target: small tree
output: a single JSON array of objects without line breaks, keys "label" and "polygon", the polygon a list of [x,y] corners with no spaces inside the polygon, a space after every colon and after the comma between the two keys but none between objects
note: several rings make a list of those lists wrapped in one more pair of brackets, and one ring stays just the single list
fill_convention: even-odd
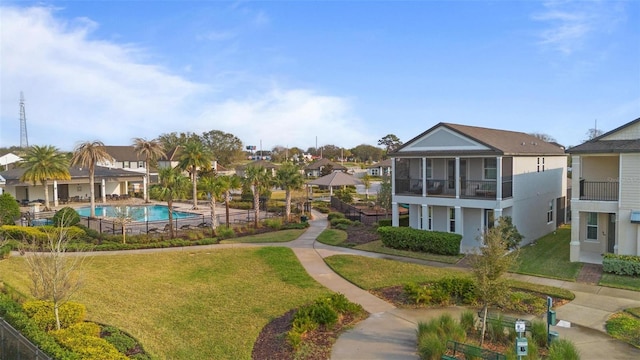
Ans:
[{"label": "small tree", "polygon": [[486,230],[482,239],[484,244],[471,260],[472,272],[476,280],[476,290],[478,298],[483,306],[483,318],[481,336],[481,346],[482,346],[486,329],[486,324],[488,308],[495,305],[500,304],[503,298],[508,292],[508,286],[503,276],[515,262],[517,258],[517,251],[508,252],[507,241],[504,236],[505,231],[504,228],[508,225],[503,221],[499,221],[498,226]]},{"label": "small tree", "polygon": [[81,280],[80,272],[85,256],[67,256],[66,252],[69,244],[73,240],[64,227],[58,227],[45,231],[47,240],[43,243],[31,243],[37,248],[25,254],[25,259],[29,268],[32,282],[31,291],[33,296],[41,300],[52,301],[57,329],[60,329],[59,309],[62,304],[68,301],[73,294],[81,287]]},{"label": "small tree", "polygon": [[518,248],[520,243],[524,238],[524,236],[520,234],[515,225],[513,225],[512,218],[509,216],[503,216],[498,219],[499,226],[497,227],[500,229],[502,236],[505,241],[508,250],[512,250]]},{"label": "small tree", "polygon": [[365,190],[365,199],[368,200],[369,193],[368,192],[371,186],[371,176],[367,173],[365,173],[361,180],[364,186]]},{"label": "small tree", "polygon": [[126,231],[127,225],[133,222],[137,218],[141,216],[142,209],[138,207],[120,206],[114,206],[113,209],[114,215],[113,219],[114,223],[119,225],[122,231],[122,243],[125,244],[126,242]]},{"label": "small tree", "polygon": [[7,193],[0,194],[0,225],[4,225],[6,224],[10,225],[14,225],[16,219],[20,217],[20,210],[19,205],[16,200],[11,194]]},{"label": "small tree", "polygon": [[392,199],[392,185],[389,176],[383,176],[381,184],[378,192],[376,201],[379,206],[384,209],[388,211],[391,207]]}]

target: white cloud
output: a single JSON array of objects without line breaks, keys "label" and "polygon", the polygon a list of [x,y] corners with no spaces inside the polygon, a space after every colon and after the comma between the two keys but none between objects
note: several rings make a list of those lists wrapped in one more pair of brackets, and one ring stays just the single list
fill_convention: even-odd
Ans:
[{"label": "white cloud", "polygon": [[541,45],[568,55],[580,50],[594,33],[610,31],[623,17],[622,11],[625,5],[621,2],[599,1],[548,1],[543,4],[545,10],[532,15],[532,19],[546,24],[546,28],[539,33],[540,43]]},{"label": "white cloud", "polygon": [[150,55],[139,46],[88,38],[99,25],[87,18],[62,21],[55,9],[2,7],[0,14],[2,29],[0,41],[0,88],[0,146],[19,145],[19,92],[25,91],[27,123],[30,144],[52,144],[69,151],[77,142],[97,139],[113,145],[129,144],[133,137],[152,137],[169,132],[198,132],[220,130],[234,134],[246,143],[262,140],[266,147],[278,144],[304,147],[313,146],[316,135],[320,144],[330,143],[340,146],[353,146],[365,141],[366,131],[352,112],[349,101],[339,97],[318,94],[312,90],[282,89],[275,85],[256,95],[220,100],[220,95],[229,93],[218,84],[199,84],[176,75],[170,70],[147,62]]}]

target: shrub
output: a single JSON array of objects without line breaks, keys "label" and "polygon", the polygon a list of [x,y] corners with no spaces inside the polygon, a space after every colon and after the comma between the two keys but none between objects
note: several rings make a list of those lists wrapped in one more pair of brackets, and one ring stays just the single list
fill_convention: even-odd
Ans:
[{"label": "shrub", "polygon": [[348,225],[346,226],[352,225],[353,222],[351,220],[344,218],[335,218],[329,221],[332,227],[334,227],[338,225]]},{"label": "shrub", "polygon": [[473,311],[469,310],[465,310],[460,316],[460,324],[464,331],[468,334],[475,332],[476,327],[475,322],[476,324],[476,316]]},{"label": "shrub", "polygon": [[466,277],[454,277],[446,277],[436,281],[433,285],[434,288],[445,293],[454,298],[457,302],[461,302],[467,304],[475,304],[477,296],[475,288],[476,288],[474,280]]},{"label": "shrub", "polygon": [[35,242],[40,243],[46,240],[46,234],[41,231],[39,227],[27,227],[11,225],[2,225],[0,228],[0,237],[3,237],[7,239],[11,239],[23,242]]},{"label": "shrub", "polygon": [[439,360],[446,350],[446,340],[441,339],[436,333],[425,333],[419,335],[418,340],[418,352],[420,356],[420,359],[429,360]]},{"label": "shrub", "polygon": [[635,276],[640,276],[640,256],[626,255],[621,255],[608,253],[604,255],[603,262],[603,271],[609,273],[620,275]]},{"label": "shrub", "polygon": [[[48,331],[56,329],[56,322],[54,313],[53,302],[38,300],[24,302],[23,306],[24,312],[43,330]],[[59,306],[59,316],[62,329],[83,321],[86,315],[86,309],[84,305],[72,302],[65,302]]]},{"label": "shrub", "polygon": [[294,222],[289,222],[291,223],[284,224],[281,229],[283,230],[290,229],[304,229],[309,227],[310,226],[309,222],[302,222],[298,223]]},{"label": "shrub", "polygon": [[538,320],[534,320],[531,324],[531,335],[532,341],[536,343],[540,347],[545,347],[547,344],[548,335],[547,334],[547,323],[543,321]]},{"label": "shrub", "polygon": [[452,340],[462,342],[466,341],[466,334],[463,327],[452,319],[451,314],[444,314],[438,318],[433,319],[426,323],[422,322],[419,323],[417,332],[418,342],[418,350],[421,359],[439,359],[444,353],[446,349],[446,340]]},{"label": "shrub", "polygon": [[58,227],[62,226],[63,227],[68,227],[76,225],[80,222],[80,217],[78,213],[74,209],[70,207],[63,207],[55,213],[52,220],[54,225]]},{"label": "shrub", "polygon": [[418,283],[411,282],[404,285],[404,290],[408,298],[413,301],[417,304],[429,304],[431,301],[431,291],[427,286],[416,284]]},{"label": "shrub", "polygon": [[138,345],[138,342],[133,338],[127,334],[116,328],[111,326],[106,326],[101,329],[100,336],[115,347],[120,353],[126,354],[132,349]]},{"label": "shrub", "polygon": [[[409,216],[407,215],[401,215],[403,216],[399,216],[399,226],[402,227],[408,227],[409,225]],[[380,219],[382,220],[378,220],[378,226],[382,227],[385,226],[392,226],[392,219]]]},{"label": "shrub", "polygon": [[636,346],[640,346],[640,319],[629,313],[624,312],[620,313],[617,313],[611,316],[607,321],[605,325],[607,333],[613,337],[632,344]]},{"label": "shrub", "polygon": [[233,228],[229,227],[230,228],[224,227],[220,227],[216,229],[218,239],[224,239],[233,238],[237,235],[236,234]]},{"label": "shrub", "polygon": [[5,245],[0,246],[0,260],[8,258],[12,249],[12,245],[8,244],[3,244]]},{"label": "shrub", "polygon": [[339,212],[330,212],[327,216],[327,220],[331,222],[334,219],[345,219],[345,215],[343,213]]},{"label": "shrub", "polygon": [[264,221],[264,225],[269,228],[276,230],[278,230],[282,228],[282,220],[280,219],[267,219],[265,220]]},{"label": "shrub", "polygon": [[580,356],[578,351],[573,343],[568,340],[564,339],[556,339],[551,345],[549,349],[548,360],[579,360]]},{"label": "shrub", "polygon": [[100,329],[98,325],[94,324],[79,323],[65,329],[57,330],[51,332],[58,342],[81,356],[83,360],[127,360],[128,358],[107,341],[99,337]]},{"label": "shrub", "polygon": [[378,227],[378,232],[384,245],[395,249],[425,252],[444,255],[455,255],[459,254],[462,236],[458,234],[452,233],[433,231],[428,231],[404,227]]},{"label": "shrub", "polygon": [[8,193],[0,194],[0,225],[6,224],[11,225],[15,225],[15,220],[20,217],[20,208],[18,203],[12,195]]},{"label": "shrub", "polygon": [[490,338],[492,342],[500,343],[504,343],[508,340],[508,336],[505,332],[505,327],[503,323],[503,314],[499,314],[495,319],[487,319],[487,331]]}]

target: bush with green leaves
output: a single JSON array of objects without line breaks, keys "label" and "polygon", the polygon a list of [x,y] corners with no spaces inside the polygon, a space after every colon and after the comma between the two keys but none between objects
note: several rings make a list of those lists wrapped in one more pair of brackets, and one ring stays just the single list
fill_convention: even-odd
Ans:
[{"label": "bush with green leaves", "polygon": [[422,252],[445,255],[458,255],[460,250],[460,244],[463,237],[459,234],[445,232],[420,230],[407,227],[378,227],[377,231],[381,238],[383,244],[388,247],[396,249]]},{"label": "bush with green leaves", "polygon": [[80,222],[80,215],[73,208],[69,207],[63,207],[56,212],[52,219],[54,225],[58,227],[68,227],[76,225]]},{"label": "bush with green leaves", "polygon": [[2,193],[0,196],[0,225],[8,224],[9,225],[15,225],[15,221],[20,217],[20,208],[18,203],[12,195],[8,193]]},{"label": "bush with green leaves", "polygon": [[612,315],[607,321],[605,326],[607,333],[613,337],[629,343],[640,348],[640,319],[630,312],[620,312]]},{"label": "bush with green leaves", "polygon": [[[409,225],[409,216],[407,215],[403,215],[399,216],[399,226],[402,227],[408,227]],[[378,220],[378,226],[381,227],[388,226],[392,226],[392,219],[380,219],[382,220]]]},{"label": "bush with green leaves", "polygon": [[556,339],[550,346],[548,355],[547,360],[580,360],[580,355],[577,349],[573,343],[568,340],[564,339]]},{"label": "bush with green leaves", "polygon": [[97,324],[89,323],[78,323],[59,330],[52,331],[51,333],[59,343],[81,356],[82,360],[126,360],[129,358],[121,353],[111,344],[104,339],[99,337],[100,332],[100,328]]},{"label": "bush with green leaves", "polygon": [[530,329],[532,341],[536,343],[540,347],[545,347],[548,341],[547,324],[546,322],[538,320],[531,321],[531,329]]},{"label": "bush with green leaves", "polygon": [[439,317],[426,322],[419,322],[417,331],[418,345],[418,351],[421,359],[440,359],[446,350],[446,344],[447,340],[451,340],[459,342],[465,342],[467,335],[462,325],[458,322],[454,320],[450,314],[444,314]]},{"label": "bush with green leaves", "polygon": [[633,276],[640,276],[640,256],[628,255],[621,255],[608,253],[604,254],[603,263],[603,271],[609,273],[620,275]]},{"label": "bush with green leaves", "polygon": [[231,227],[218,227],[216,230],[217,237],[220,239],[227,239],[236,237],[236,235],[235,230]]},{"label": "bush with green leaves", "polygon": [[345,218],[332,218],[334,219],[330,220],[330,223],[332,227],[335,227],[339,225],[346,225],[348,226],[353,224],[354,223],[350,220]]},{"label": "bush with green leaves", "polygon": [[0,260],[8,258],[12,249],[12,245],[8,244],[3,244],[5,245],[0,246]]},{"label": "bush with green leaves", "polygon": [[[54,313],[54,307],[53,302],[49,301],[35,300],[24,302],[23,307],[26,314],[45,331],[49,331],[56,328],[56,321]],[[61,328],[65,328],[77,323],[84,321],[86,314],[86,309],[84,305],[73,302],[64,302],[59,307],[59,313]]]},{"label": "bush with green leaves", "polygon": [[278,218],[274,218],[272,219],[268,219],[264,220],[264,225],[269,228],[276,230],[278,230],[282,228],[282,220]]},{"label": "bush with green leaves", "polygon": [[347,315],[360,316],[365,313],[361,305],[352,303],[342,294],[337,293],[330,296],[318,299],[311,304],[300,307],[294,316],[291,329],[287,334],[288,341],[295,349],[299,348],[306,333],[315,330],[321,326],[329,328],[334,326],[342,315]]},{"label": "bush with green leaves", "polygon": [[25,243],[41,243],[47,239],[46,234],[41,231],[40,227],[28,227],[12,225],[2,225],[0,228],[0,236],[6,239],[10,239],[19,241]]},{"label": "bush with green leaves", "polygon": [[345,215],[343,213],[339,212],[331,212],[327,214],[327,219],[330,223],[333,219],[345,219]]}]

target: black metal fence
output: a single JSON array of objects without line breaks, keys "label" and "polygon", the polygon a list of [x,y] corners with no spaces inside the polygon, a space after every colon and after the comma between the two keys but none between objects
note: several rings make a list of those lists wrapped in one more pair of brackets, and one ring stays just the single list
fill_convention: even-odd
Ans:
[{"label": "black metal fence", "polygon": [[51,360],[51,358],[39,349],[3,319],[0,319],[0,359],[13,360]]},{"label": "black metal fence", "polygon": [[387,219],[391,218],[391,213],[383,210],[377,210],[373,208],[362,209],[350,204],[346,203],[335,197],[331,197],[331,208],[343,213],[345,217],[353,221],[358,221],[367,225],[371,225],[383,219]]},{"label": "black metal fence", "polygon": [[609,201],[617,201],[619,196],[618,197],[619,183],[616,181],[585,181],[584,179],[579,182],[580,190],[580,200]]}]

